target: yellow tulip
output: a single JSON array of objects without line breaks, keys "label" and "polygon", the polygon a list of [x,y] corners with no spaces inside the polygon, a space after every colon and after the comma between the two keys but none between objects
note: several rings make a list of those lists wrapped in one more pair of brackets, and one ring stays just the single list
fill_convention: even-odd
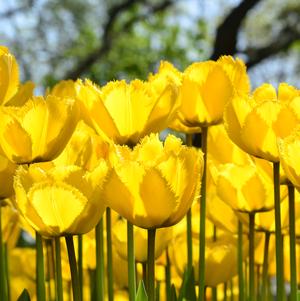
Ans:
[{"label": "yellow tulip", "polygon": [[[201,132],[201,127],[205,127],[220,123],[222,122],[223,111],[225,106],[232,96],[233,92],[233,86],[231,81],[225,70],[217,62],[209,61],[191,64],[184,72],[182,83],[179,93],[179,101],[181,105],[178,114],[178,118],[181,124],[189,129],[187,133],[197,132]],[[176,128],[176,121],[169,127],[176,130],[182,130],[182,128]]]},{"label": "yellow tulip", "polygon": [[225,126],[227,130],[228,134],[232,141],[249,154],[274,162],[279,162],[279,156],[277,146],[277,138],[283,138],[289,135],[300,121],[300,109],[299,105],[300,99],[299,92],[294,88],[283,83],[278,86],[278,97],[274,88],[269,84],[265,84],[256,89],[252,96],[244,95],[236,95],[226,107],[224,114]]},{"label": "yellow tulip", "polygon": [[2,207],[1,209],[2,223],[2,230],[3,240],[10,249],[14,247],[15,247],[16,244],[19,237],[21,228],[20,227],[19,218],[19,214],[17,210],[10,204],[6,204],[8,205]]},{"label": "yellow tulip", "polygon": [[74,81],[70,80],[63,80],[58,83],[50,90],[49,94],[52,95],[59,97],[68,98],[76,98],[77,93],[76,92],[76,86]]},{"label": "yellow tulip", "polygon": [[160,141],[158,135],[153,134],[146,137],[132,150],[126,146],[115,145],[115,151],[112,160],[113,170],[105,186],[105,195],[109,205],[113,209],[133,224],[143,228],[157,228],[170,226],[180,221],[184,216],[194,200],[199,197],[200,178],[202,173],[203,160],[201,151],[183,146],[180,139],[169,134],[164,143]]},{"label": "yellow tulip", "polygon": [[[4,154],[0,146],[0,199],[8,198],[12,196],[13,196],[14,192],[13,187],[13,177],[15,172],[16,166],[16,164],[15,164],[8,160],[8,159]],[[0,202],[1,204],[1,199]]]},{"label": "yellow tulip", "polygon": [[36,268],[35,253],[35,249],[31,248],[14,248],[9,253],[9,263],[10,285],[10,290],[11,300],[17,300],[21,293],[26,288],[30,294],[31,300],[36,300],[36,287],[35,282]]},{"label": "yellow tulip", "polygon": [[0,85],[0,103],[3,105],[10,100],[17,91],[18,90],[19,80],[19,75],[18,66],[17,62],[15,58],[11,53],[10,55],[8,48],[1,46],[0,47],[0,72],[1,76]]},{"label": "yellow tulip", "polygon": [[[124,219],[120,219],[114,224],[112,228],[113,234],[113,243],[118,253],[123,259],[127,260],[127,224]],[[147,261],[147,230],[138,227],[134,227],[135,256],[135,260],[142,263]],[[158,229],[156,233],[155,248],[155,259],[157,259],[163,252],[166,249],[172,238],[173,230],[172,232],[172,227],[166,228]]]},{"label": "yellow tulip", "polygon": [[207,139],[208,151],[208,159],[213,161],[217,164],[233,163],[238,164],[246,164],[252,161],[251,156],[250,156],[231,141],[225,129],[223,124],[214,126],[210,127],[209,126]]},{"label": "yellow tulip", "polygon": [[300,161],[299,157],[300,143],[300,126],[297,126],[294,130],[289,136],[284,139],[279,139],[278,143],[278,147],[280,159],[280,162],[283,168],[288,179],[300,190]]},{"label": "yellow tulip", "polygon": [[16,106],[23,105],[33,94],[34,84],[30,81],[24,84],[25,85],[20,85],[19,80],[19,70],[17,62],[15,58],[9,51],[7,47],[0,46],[0,75],[1,73],[0,82],[0,104],[3,105]]},{"label": "yellow tulip", "polygon": [[248,76],[245,63],[240,59],[238,58],[235,59],[231,56],[221,56],[218,60],[217,62],[225,71],[229,77],[233,85],[235,92],[239,94],[250,93],[251,86],[249,77]]},{"label": "yellow tulip", "polygon": [[104,141],[101,137],[96,134],[94,130],[87,125],[81,120],[77,125],[77,126],[73,134],[68,143],[62,152],[53,162],[56,166],[69,165],[77,165],[83,168],[88,170],[92,170],[96,166],[99,159],[104,158],[108,158],[109,150],[109,143]]},{"label": "yellow tulip", "polygon": [[102,187],[108,171],[107,165],[103,159],[95,169],[89,172],[77,166],[69,166],[55,167],[48,170],[43,170],[39,165],[35,166],[34,164],[29,167],[21,166],[17,169],[14,184],[16,195],[15,205],[30,225],[37,231],[47,237],[71,234],[77,234],[89,232],[99,221],[106,207],[102,197]]},{"label": "yellow tulip", "polygon": [[[237,274],[237,238],[231,234],[223,234],[222,236],[218,236],[216,241],[206,240],[205,251],[205,284],[208,286],[215,286],[221,283],[227,282],[229,280]],[[186,266],[187,251],[185,237],[183,235],[176,238],[170,250],[170,255],[171,263],[175,265],[178,273],[182,276]],[[195,275],[195,281],[197,284],[198,272],[198,257],[199,241],[198,237],[193,237],[193,265],[195,269],[194,273]],[[243,255],[245,259],[247,255],[247,243],[244,243],[244,253]],[[247,242],[245,238],[243,242]]]},{"label": "yellow tulip", "polygon": [[143,137],[152,132],[158,132],[166,128],[175,115],[178,107],[177,100],[177,90],[175,85],[170,81],[161,92],[157,83],[153,84],[150,82],[143,82],[139,80],[134,80],[128,84],[124,81],[118,81],[110,82],[101,89],[87,80],[83,83],[79,81],[77,84],[78,97],[81,104],[83,117],[93,126],[99,135],[110,138],[116,143],[121,144],[134,145]]},{"label": "yellow tulip", "polygon": [[74,130],[78,119],[78,108],[75,102],[70,99],[63,99],[52,96],[48,96],[45,100],[43,97],[35,97],[27,102],[23,107],[0,107],[0,142],[6,156],[12,161],[18,163],[29,163],[39,161],[48,161],[53,159],[63,150]]},{"label": "yellow tulip", "polygon": [[272,179],[259,171],[255,164],[241,165],[230,163],[220,166],[219,171],[218,178],[216,183],[218,196],[235,210],[242,212],[252,212],[267,211],[273,209],[274,205],[273,194],[273,186]]}]

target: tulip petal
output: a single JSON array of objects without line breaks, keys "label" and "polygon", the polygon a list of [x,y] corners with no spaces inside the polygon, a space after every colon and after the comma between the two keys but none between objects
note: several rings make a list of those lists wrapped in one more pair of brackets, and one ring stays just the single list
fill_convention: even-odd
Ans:
[{"label": "tulip petal", "polygon": [[144,208],[145,212],[145,220],[143,220],[143,216],[139,214],[139,210],[134,209],[136,213],[135,217],[137,221],[142,220],[140,221],[144,223],[140,226],[145,228],[158,227],[155,225],[163,225],[164,221],[171,215],[178,202],[178,198],[171,189],[167,181],[158,170],[152,168],[147,170],[143,178],[143,180],[140,186],[140,194],[143,201]]},{"label": "tulip petal", "polygon": [[18,65],[13,55],[4,52],[0,53],[0,103],[3,105],[7,103],[13,96],[17,91],[19,83],[19,76]]},{"label": "tulip petal", "polygon": [[28,197],[31,201],[31,203],[37,214],[43,218],[44,224],[52,229],[58,235],[65,232],[72,224],[77,216],[81,214],[88,200],[83,196],[81,192],[75,189],[71,186],[63,183],[50,183],[44,182],[33,185],[28,194]]},{"label": "tulip petal", "polygon": [[30,137],[21,125],[18,120],[9,113],[10,110],[7,108],[3,108],[0,112],[0,137],[1,145],[5,154],[10,160],[14,162],[23,163],[30,162],[32,154],[31,151],[32,146]]}]

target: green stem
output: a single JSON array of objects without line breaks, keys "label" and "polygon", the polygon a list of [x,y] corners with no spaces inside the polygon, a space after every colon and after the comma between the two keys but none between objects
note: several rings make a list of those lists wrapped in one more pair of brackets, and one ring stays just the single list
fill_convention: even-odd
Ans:
[{"label": "green stem", "polygon": [[233,301],[234,301],[234,289],[233,280],[231,277],[230,282],[230,300]]},{"label": "green stem", "polygon": [[135,300],[136,292],[135,266],[134,243],[134,239],[133,226],[128,220],[127,223],[127,244],[128,264],[128,277],[129,295],[129,299],[130,301],[134,301]]},{"label": "green stem", "polygon": [[109,301],[113,301],[114,299],[113,277],[113,264],[112,247],[112,243],[111,224],[111,209],[107,206],[106,213],[106,223],[107,243],[107,274],[108,282],[107,280],[108,288],[108,299]]},{"label": "green stem", "polygon": [[103,228],[103,220],[101,217],[101,219],[97,225],[95,230],[96,248],[96,272],[95,276],[96,282],[95,287],[96,291],[96,295],[97,301],[103,301],[104,299],[104,249]]},{"label": "green stem", "polygon": [[147,262],[143,262],[142,265],[142,277],[146,291],[147,291],[147,283],[148,285],[147,276]]},{"label": "green stem", "polygon": [[155,238],[156,230],[155,228],[153,229],[148,229],[148,259],[147,263],[148,267],[147,272],[148,270],[148,300],[151,301],[155,301]]},{"label": "green stem", "polygon": [[244,301],[245,294],[244,289],[244,280],[243,261],[243,225],[241,221],[238,221],[238,274],[239,292],[239,301]]},{"label": "green stem", "polygon": [[8,300],[11,300],[10,291],[10,282],[9,265],[9,256],[8,252],[9,253],[7,244],[5,242],[4,246],[5,256],[5,271],[7,278],[7,292]]},{"label": "green stem", "polygon": [[68,253],[70,270],[71,272],[72,287],[73,295],[73,300],[76,301],[82,301],[81,296],[79,278],[78,272],[74,246],[73,237],[72,235],[67,235],[65,237]]},{"label": "green stem", "polygon": [[63,290],[62,273],[61,258],[61,254],[60,237],[55,237],[54,241],[55,243],[55,272],[56,290],[56,300],[59,301],[63,301]]},{"label": "green stem", "polygon": [[79,234],[78,237],[78,269],[79,281],[81,296],[82,301],[83,299],[83,249],[82,242],[83,244],[82,238],[82,234]]},{"label": "green stem", "polygon": [[[212,301],[217,301],[217,287],[215,286],[213,287],[212,288]],[[217,228],[214,224],[213,229],[213,241],[215,242],[217,239]]]},{"label": "green stem", "polygon": [[48,239],[46,240],[45,241],[46,257],[47,271],[46,281],[48,284],[47,288],[46,286],[47,292],[47,296],[48,300],[52,300],[52,294],[51,296],[52,290],[52,284],[51,280],[52,272],[52,266],[51,241]]},{"label": "green stem", "polygon": [[290,296],[290,301],[296,301],[297,299],[297,288],[296,257],[296,245],[295,241],[296,237],[295,230],[295,194],[294,187],[291,183],[289,186],[288,184],[289,206],[289,225],[290,247],[290,285],[291,289]]},{"label": "green stem", "polygon": [[255,272],[254,268],[255,268],[254,254],[255,248],[254,249],[255,229],[255,213],[249,213],[249,301],[255,301],[256,298],[255,293]]},{"label": "green stem", "polygon": [[226,301],[227,301],[227,283],[226,281],[223,285],[223,300]]},{"label": "green stem", "polygon": [[263,265],[262,285],[262,290],[261,297],[262,295],[262,300],[268,300],[268,289],[269,285],[268,270],[269,252],[270,233],[271,232],[265,232],[264,252]]},{"label": "green stem", "polygon": [[280,177],[279,170],[280,166],[279,162],[274,162],[273,165],[274,190],[274,194],[275,216],[275,227],[276,249],[276,287],[277,291],[276,295],[278,300],[284,300],[284,295],[283,260],[283,247],[281,231],[281,223],[280,200]]},{"label": "green stem", "polygon": [[166,263],[165,272],[166,290],[166,299],[167,301],[171,301],[171,269],[170,260],[168,252],[168,249],[166,249]]},{"label": "green stem", "polygon": [[37,232],[36,233],[36,279],[37,299],[39,301],[45,301],[46,299],[45,283],[44,266],[43,244],[41,235]]},{"label": "green stem", "polygon": [[188,275],[192,270],[193,260],[192,241],[192,217],[191,208],[190,208],[187,213],[186,217],[187,225],[187,263],[187,267]]},{"label": "green stem", "polygon": [[4,262],[4,247],[2,235],[2,225],[1,200],[0,203],[0,292],[1,300],[5,300],[4,301],[8,300],[7,297],[7,287],[6,282],[7,284],[6,278],[6,274]]},{"label": "green stem", "polygon": [[204,297],[205,283],[205,236],[206,206],[206,180],[207,158],[207,136],[208,128],[203,126],[201,134],[201,146],[203,154],[203,173],[201,187],[200,210],[200,220],[199,243],[200,243],[199,250],[199,290],[198,301],[203,301],[205,296]]},{"label": "green stem", "polygon": [[[192,239],[192,215],[191,208],[190,208],[187,213],[186,217],[187,227],[187,268],[189,274],[192,270],[193,260]],[[189,134],[186,134],[186,145],[190,147],[192,146],[192,141],[193,135]]]}]

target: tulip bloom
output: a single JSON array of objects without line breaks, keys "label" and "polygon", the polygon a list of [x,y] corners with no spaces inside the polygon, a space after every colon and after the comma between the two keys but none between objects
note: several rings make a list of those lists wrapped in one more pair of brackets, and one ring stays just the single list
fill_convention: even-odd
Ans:
[{"label": "tulip bloom", "polygon": [[169,84],[162,83],[161,87],[156,81],[154,85],[150,82],[143,82],[139,80],[134,80],[128,84],[123,80],[110,82],[101,89],[87,80],[83,83],[79,81],[77,84],[78,97],[81,104],[83,117],[94,127],[97,133],[101,136],[112,139],[116,143],[121,144],[134,145],[144,136],[153,132],[158,132],[166,128],[169,123],[174,117],[178,108],[177,97],[177,90],[170,80]]},{"label": "tulip bloom", "polygon": [[74,100],[58,98],[53,96],[49,96],[45,99],[42,97],[36,97],[26,102],[25,106],[17,107],[0,107],[0,142],[6,156],[12,161],[16,163],[28,163],[42,161],[48,161],[54,159],[63,149],[67,143],[73,132],[77,123],[78,117],[78,108]]},{"label": "tulip bloom", "polygon": [[122,146],[116,145],[114,154],[111,159],[114,168],[105,187],[105,194],[110,207],[128,220],[133,224],[143,228],[151,228],[168,227],[180,221],[184,216],[194,200],[199,197],[199,188],[200,178],[202,174],[202,155],[200,151],[181,145],[181,140],[171,135],[167,137],[164,143],[160,141],[157,135],[153,134],[146,137],[132,150],[126,146]]},{"label": "tulip bloom", "polygon": [[181,104],[178,114],[178,118],[169,127],[176,130],[182,130],[187,129],[186,133],[192,133],[201,132],[201,128],[221,123],[223,118],[224,107],[232,97],[235,91],[246,90],[249,82],[244,64],[239,60],[235,61],[230,57],[223,57],[216,62],[212,61],[200,62],[192,64],[184,71],[183,75],[182,84],[179,91],[179,101]]},{"label": "tulip bloom", "polygon": [[218,196],[235,210],[242,212],[252,212],[267,211],[274,208],[273,191],[273,186],[272,179],[259,172],[258,168],[254,164],[244,165],[237,165],[232,163],[228,163],[219,168],[219,173],[216,185]]},{"label": "tulip bloom", "polygon": [[19,80],[19,71],[17,62],[14,56],[9,52],[8,48],[4,47],[5,46],[0,46],[0,105],[13,105],[15,106],[22,105],[33,95],[33,91],[34,85],[32,82],[28,82],[24,85],[20,85]]},{"label": "tulip bloom", "polygon": [[278,142],[278,147],[280,159],[280,162],[284,170],[287,177],[299,190],[300,188],[300,160],[299,156],[300,144],[300,126],[297,126],[292,133],[292,134],[284,139],[280,139]]},{"label": "tulip bloom", "polygon": [[94,130],[87,125],[82,121],[80,121],[77,126],[73,134],[68,143],[62,152],[53,162],[56,166],[69,165],[76,165],[88,170],[92,170],[96,166],[100,158],[107,159],[109,152],[109,143],[103,140],[100,136],[96,134]]},{"label": "tulip bloom", "polygon": [[229,136],[233,142],[249,154],[274,162],[279,162],[279,156],[277,146],[277,138],[283,138],[289,135],[300,121],[300,98],[298,90],[286,84],[283,83],[279,85],[277,96],[275,89],[269,84],[265,84],[256,89],[252,96],[244,95],[238,95],[226,106],[224,114],[225,126]]},{"label": "tulip bloom", "polygon": [[[217,241],[206,240],[205,250],[205,285],[210,286],[215,286],[221,283],[227,282],[230,279],[237,274],[237,238],[231,234],[224,234],[217,237]],[[183,236],[178,236],[174,241],[170,250],[170,256],[171,262],[175,265],[177,272],[181,275],[183,275],[186,265],[187,251],[185,237]],[[195,268],[195,281],[197,282],[198,278],[198,274],[197,270],[199,261],[197,249],[199,248],[199,239],[193,236],[193,248],[195,256],[193,258],[193,265]],[[247,241],[245,238],[243,257],[245,259],[247,255]]]},{"label": "tulip bloom", "polygon": [[107,165],[103,159],[94,170],[90,172],[86,171],[76,166],[66,166],[43,169],[38,164],[34,164],[29,167],[21,166],[17,169],[14,183],[14,187],[16,195],[15,205],[23,216],[35,230],[43,235],[48,237],[65,235],[70,234],[79,234],[88,232],[98,223],[106,207],[102,197],[102,186],[108,171]]},{"label": "tulip bloom", "polygon": [[[7,159],[7,158],[3,153],[3,152],[0,147],[0,199],[3,199],[11,197],[14,193],[13,186],[13,177],[15,173],[16,165]],[[1,200],[0,201],[0,206],[1,204]]]}]

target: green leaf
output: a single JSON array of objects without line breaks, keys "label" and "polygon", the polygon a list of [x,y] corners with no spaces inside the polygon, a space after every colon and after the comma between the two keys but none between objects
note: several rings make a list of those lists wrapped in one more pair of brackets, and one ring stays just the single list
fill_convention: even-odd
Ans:
[{"label": "green leaf", "polygon": [[155,291],[155,295],[156,295],[155,299],[156,301],[160,301],[160,283],[158,280],[157,285]]},{"label": "green leaf", "polygon": [[193,301],[197,300],[196,296],[195,285],[194,274],[194,270],[192,267],[191,271],[189,271],[186,269],[184,273],[182,285],[180,289],[178,300],[181,301],[185,300],[189,301]]},{"label": "green leaf", "polygon": [[28,301],[32,300],[30,298],[30,296],[28,292],[27,289],[24,289],[20,296],[18,297],[17,301]]},{"label": "green leaf", "polygon": [[297,293],[297,301],[300,301],[300,290],[298,290]]},{"label": "green leaf", "polygon": [[171,290],[171,301],[177,301],[178,299],[177,298],[175,285],[173,284],[172,283]]},{"label": "green leaf", "polygon": [[137,293],[135,300],[136,301],[148,301],[148,297],[146,292],[143,280],[142,279],[139,283],[139,285]]}]

